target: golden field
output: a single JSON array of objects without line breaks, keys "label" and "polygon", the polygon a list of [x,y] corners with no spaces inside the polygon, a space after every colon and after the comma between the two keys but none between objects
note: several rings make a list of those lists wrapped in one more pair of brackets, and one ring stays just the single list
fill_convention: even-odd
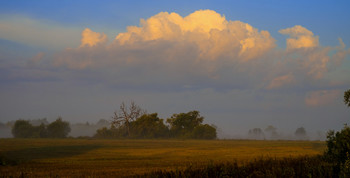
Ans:
[{"label": "golden field", "polygon": [[326,147],[325,142],[319,141],[266,141],[244,140],[106,140],[84,139],[0,139],[0,161],[2,162],[0,168],[0,177],[5,176],[46,177],[66,176],[73,177],[83,177],[90,176],[95,177],[118,176],[127,176],[138,175],[157,170],[178,170],[193,165],[199,165],[213,163],[236,161],[242,163],[265,157],[281,158],[286,157],[310,156],[322,154]]}]

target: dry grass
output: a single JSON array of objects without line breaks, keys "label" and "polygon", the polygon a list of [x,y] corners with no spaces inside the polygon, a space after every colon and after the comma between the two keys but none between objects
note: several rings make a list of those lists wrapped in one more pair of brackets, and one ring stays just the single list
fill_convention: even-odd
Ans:
[{"label": "dry grass", "polygon": [[185,168],[192,164],[201,165],[210,162],[217,163],[231,161],[235,161],[242,163],[262,157],[274,157],[278,158],[287,157],[296,157],[306,155],[313,155],[322,154],[325,148],[325,143],[317,141],[261,141],[239,140],[160,140],[99,140],[77,139],[0,139],[0,161],[4,164],[0,168],[1,174],[5,176],[13,176],[17,177],[23,175],[27,177],[50,176],[59,176],[82,177],[91,176],[95,177],[118,176],[127,176],[146,173],[151,171],[160,170],[177,170]]}]

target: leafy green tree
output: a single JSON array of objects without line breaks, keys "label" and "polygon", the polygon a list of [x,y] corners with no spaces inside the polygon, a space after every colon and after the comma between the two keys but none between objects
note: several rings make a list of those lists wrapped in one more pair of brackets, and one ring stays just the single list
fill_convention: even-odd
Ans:
[{"label": "leafy green tree", "polygon": [[131,136],[135,138],[164,138],[168,137],[169,133],[168,127],[164,124],[163,119],[159,118],[157,113],[152,113],[154,114],[145,114],[131,123]]},{"label": "leafy green tree", "polygon": [[344,92],[344,100],[345,106],[346,104],[349,108],[350,106],[350,89]]},{"label": "leafy green tree", "polygon": [[66,138],[71,130],[70,125],[68,122],[65,121],[64,122],[60,116],[57,120],[51,123],[47,126],[47,133],[48,137],[53,138]]},{"label": "leafy green tree", "polygon": [[347,157],[347,153],[350,154],[350,130],[349,126],[345,125],[343,129],[339,132],[335,132],[332,130],[328,132],[327,139],[327,149],[326,154],[330,159],[338,161],[342,163],[344,163]]},{"label": "leafy green tree", "polygon": [[14,124],[13,128],[12,129],[12,133],[15,138],[32,138],[39,137],[39,135],[37,131],[36,133],[35,127],[31,125],[29,121],[25,120],[17,120]]},{"label": "leafy green tree", "polygon": [[339,132],[335,132],[332,130],[328,132],[326,143],[327,143],[327,149],[325,153],[326,158],[331,161],[336,163],[337,164],[336,168],[337,172],[339,172],[341,168],[342,169],[350,174],[349,167],[350,156],[349,158],[350,150],[350,130],[349,126],[345,125],[343,129]]},{"label": "leafy green tree", "polygon": [[169,123],[170,127],[170,131],[171,135],[175,137],[190,138],[193,136],[192,133],[195,127],[199,126],[203,121],[204,119],[205,118],[201,117],[199,111],[191,111],[187,113],[174,114],[165,122]]},{"label": "leafy green tree", "polygon": [[215,126],[211,126],[207,124],[203,124],[205,125],[200,125],[194,128],[193,133],[193,138],[198,139],[215,139],[217,138],[217,134]]},{"label": "leafy green tree", "polygon": [[[340,176],[338,177],[349,177],[350,173],[350,128],[346,123],[341,131],[335,132],[334,130],[330,130],[327,135],[327,139],[326,141],[327,145],[327,149],[325,153],[326,158],[330,161],[331,161],[337,164],[336,165],[334,169],[335,174]],[[350,89],[344,92],[344,102],[349,108],[350,106]]]}]

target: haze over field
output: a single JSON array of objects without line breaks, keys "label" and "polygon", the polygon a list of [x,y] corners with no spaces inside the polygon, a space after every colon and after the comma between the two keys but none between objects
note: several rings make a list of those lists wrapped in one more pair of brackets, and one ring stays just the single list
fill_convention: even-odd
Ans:
[{"label": "haze over field", "polygon": [[59,116],[72,123],[95,123],[100,119],[111,119],[113,113],[123,101],[134,101],[150,113],[157,112],[161,118],[169,118],[172,114],[197,110],[204,116],[207,123],[214,124],[221,130],[218,136],[231,138],[245,136],[250,129],[257,128],[265,129],[269,125],[276,127],[278,133],[287,137],[298,128],[303,126],[313,139],[330,129],[340,130],[344,124],[349,122],[350,111],[343,103],[343,92],[350,88],[350,28],[349,13],[350,2],[346,1],[331,2],[327,1],[271,1],[267,2],[249,1],[190,1],[163,2],[155,1],[92,1],[0,1],[0,122],[5,123],[12,120],[47,118],[52,122]]}]

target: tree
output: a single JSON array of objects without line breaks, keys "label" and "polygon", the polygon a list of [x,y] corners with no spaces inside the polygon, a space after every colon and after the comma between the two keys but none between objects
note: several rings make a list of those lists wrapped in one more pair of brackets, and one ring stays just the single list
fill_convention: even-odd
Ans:
[{"label": "tree", "polygon": [[[337,175],[341,175],[338,177],[349,177],[350,173],[350,127],[346,124],[345,124],[343,129],[342,130],[338,132],[334,132],[334,130],[330,130],[327,135],[327,139],[326,141],[327,145],[327,149],[325,153],[326,158],[331,161],[336,163],[335,169],[334,169]],[[350,89],[344,92],[344,102],[349,108],[350,106]]]},{"label": "tree", "polygon": [[131,102],[130,106],[128,107],[126,106],[124,102],[122,102],[122,104],[120,106],[120,110],[114,112],[114,116],[112,118],[112,125],[117,128],[121,126],[126,126],[127,136],[130,136],[130,122],[134,121],[135,120],[139,117],[146,113],[146,111],[141,109],[138,105],[135,104],[135,102]]},{"label": "tree", "polygon": [[35,127],[31,125],[29,121],[25,120],[17,120],[14,124],[14,125],[12,129],[12,133],[15,138],[28,138],[39,137],[39,133],[35,132]]},{"label": "tree", "polygon": [[349,108],[350,106],[350,89],[344,92],[344,100],[345,106],[346,104]]},{"label": "tree", "polygon": [[193,138],[198,139],[216,139],[217,137],[216,127],[215,126],[211,126],[207,124],[203,124],[205,125],[200,125],[196,127],[195,128],[193,132]]},{"label": "tree", "polygon": [[270,137],[271,139],[276,138],[278,137],[277,128],[273,127],[275,126],[269,125],[266,129],[265,127],[265,132],[270,134]]},{"label": "tree", "polygon": [[12,129],[12,133],[15,138],[43,138],[47,137],[47,132],[46,127],[43,123],[38,126],[34,126],[27,120],[16,120],[14,126]]},{"label": "tree", "polygon": [[169,133],[168,127],[164,124],[163,119],[159,118],[157,113],[152,113],[154,114],[145,114],[138,118],[134,121],[130,123],[131,127],[131,136],[135,138],[164,138],[168,137]]},{"label": "tree", "polygon": [[332,130],[329,131],[327,137],[326,144],[327,142],[327,149],[325,153],[326,158],[331,161],[336,163],[336,171],[338,172],[345,173],[349,175],[350,173],[350,127],[345,124],[344,128],[339,132],[335,132]]},{"label": "tree", "polygon": [[114,138],[115,136],[114,132],[112,132],[116,129],[114,128],[109,129],[106,127],[102,127],[104,128],[101,128],[97,130],[95,135],[93,136],[96,138]]},{"label": "tree", "polygon": [[295,136],[300,139],[302,139],[306,138],[306,134],[307,136],[306,131],[303,127],[299,127],[301,128],[297,128],[295,132]]},{"label": "tree", "polygon": [[265,139],[265,136],[263,131],[259,128],[255,128],[250,130],[249,131],[248,133],[251,138],[256,139]]},{"label": "tree", "polygon": [[47,133],[48,137],[53,138],[64,138],[68,136],[68,134],[71,130],[69,123],[65,121],[64,122],[60,116],[57,120],[51,123],[47,126]]},{"label": "tree", "polygon": [[338,161],[342,163],[344,163],[347,157],[347,153],[350,153],[350,127],[346,125],[345,125],[343,129],[339,132],[335,132],[332,130],[328,132],[327,137],[327,141],[326,139],[327,145],[327,149],[326,154],[330,159]]},{"label": "tree", "polygon": [[191,111],[187,113],[173,114],[174,115],[166,121],[170,125],[170,129],[171,135],[175,137],[190,138],[193,136],[192,133],[195,127],[199,126],[203,121],[204,119],[205,118],[201,117],[199,111]]}]

